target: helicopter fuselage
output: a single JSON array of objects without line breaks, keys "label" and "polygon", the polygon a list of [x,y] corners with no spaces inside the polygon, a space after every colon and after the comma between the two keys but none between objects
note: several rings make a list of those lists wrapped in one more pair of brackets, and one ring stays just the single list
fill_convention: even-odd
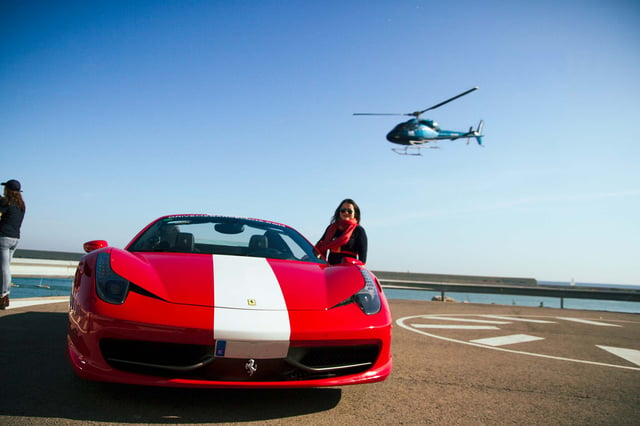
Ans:
[{"label": "helicopter fuselage", "polygon": [[[470,138],[475,138],[479,146],[482,145],[482,136],[483,121],[481,120],[477,128],[470,127],[468,131],[460,131],[442,130],[434,120],[420,119],[422,114],[428,111],[433,110],[470,93],[478,89],[477,86],[451,98],[425,109],[407,113],[354,113],[354,115],[400,115],[414,117],[409,120],[401,123],[397,125],[388,133],[386,137],[389,142],[405,146],[404,148],[393,148],[392,150],[403,155],[420,155],[420,151],[424,144],[441,140],[455,140],[461,138],[467,139],[467,143]],[[433,144],[428,148],[438,148],[437,144]]]},{"label": "helicopter fuselage", "polygon": [[401,123],[396,126],[388,133],[386,137],[389,142],[402,145],[417,145],[440,140],[454,140],[458,138],[467,136],[469,132],[462,132],[445,130],[441,130],[435,121],[413,118],[405,122]]}]

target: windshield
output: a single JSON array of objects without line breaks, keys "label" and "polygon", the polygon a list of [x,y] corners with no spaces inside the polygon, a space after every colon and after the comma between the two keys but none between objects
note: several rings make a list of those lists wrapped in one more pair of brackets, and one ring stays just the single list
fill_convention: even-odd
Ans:
[{"label": "windshield", "polygon": [[296,260],[318,263],[325,263],[307,240],[291,228],[273,223],[257,220],[210,216],[173,216],[159,219],[140,235],[129,245],[128,250],[134,252],[163,252],[217,254]]}]

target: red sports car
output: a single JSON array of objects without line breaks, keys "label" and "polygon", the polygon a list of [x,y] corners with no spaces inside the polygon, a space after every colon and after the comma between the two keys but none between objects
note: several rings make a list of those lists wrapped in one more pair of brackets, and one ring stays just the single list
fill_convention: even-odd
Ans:
[{"label": "red sports car", "polygon": [[86,254],[79,263],[70,298],[68,352],[72,366],[80,377],[95,380],[160,386],[272,388],[337,386],[382,381],[390,374],[392,363],[390,347],[392,321],[387,302],[377,278],[356,259],[348,259],[341,265],[330,266],[303,236],[288,226],[262,220],[201,215],[175,215],[160,218],[148,225],[123,249],[111,247],[102,239],[85,243]]}]

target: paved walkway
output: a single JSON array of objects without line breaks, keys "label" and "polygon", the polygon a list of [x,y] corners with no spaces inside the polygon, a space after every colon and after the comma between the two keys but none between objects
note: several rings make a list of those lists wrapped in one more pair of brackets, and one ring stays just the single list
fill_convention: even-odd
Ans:
[{"label": "paved walkway", "polygon": [[10,299],[10,306],[5,309],[10,310],[28,307],[42,305],[67,301],[69,300],[69,296],[62,296],[58,297],[32,298],[24,298]]}]

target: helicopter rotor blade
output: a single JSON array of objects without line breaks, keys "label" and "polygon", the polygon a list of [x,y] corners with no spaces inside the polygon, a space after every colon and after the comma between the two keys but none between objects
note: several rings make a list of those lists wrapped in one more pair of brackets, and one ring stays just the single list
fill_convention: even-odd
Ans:
[{"label": "helicopter rotor blade", "polygon": [[472,92],[479,89],[479,87],[477,86],[464,92],[453,97],[421,111],[417,111],[408,115],[413,115],[417,117],[421,114],[427,111],[435,109],[448,103]]},{"label": "helicopter rotor blade", "polygon": [[446,100],[428,108],[421,111],[417,111],[409,113],[353,113],[353,115],[360,116],[411,116],[417,118],[423,113],[437,108],[479,89],[479,87],[477,86],[473,88],[466,91]]},{"label": "helicopter rotor blade", "polygon": [[410,115],[412,114],[393,113],[353,113],[353,115],[362,116],[395,116]]}]

